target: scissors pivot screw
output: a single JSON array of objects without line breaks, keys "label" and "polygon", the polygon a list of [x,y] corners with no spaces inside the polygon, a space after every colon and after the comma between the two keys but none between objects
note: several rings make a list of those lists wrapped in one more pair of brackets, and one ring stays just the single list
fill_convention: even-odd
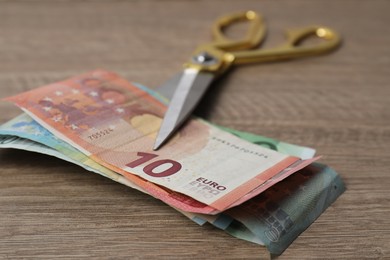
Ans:
[{"label": "scissors pivot screw", "polygon": [[201,52],[201,53],[193,57],[193,61],[199,64],[206,65],[212,65],[216,63],[217,63],[217,59],[213,56],[206,52]]}]

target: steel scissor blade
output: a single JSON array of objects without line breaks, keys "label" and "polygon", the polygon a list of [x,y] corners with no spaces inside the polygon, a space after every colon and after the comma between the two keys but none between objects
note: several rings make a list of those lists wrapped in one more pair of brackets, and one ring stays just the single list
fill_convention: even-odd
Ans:
[{"label": "steel scissor blade", "polygon": [[171,82],[177,81],[177,87],[166,112],[162,123],[156,139],[153,150],[157,150],[181,125],[194,109],[212,81],[214,77],[213,73],[204,72],[194,69],[185,69],[181,76],[179,81],[175,80]]},{"label": "steel scissor blade", "polygon": [[174,76],[155,89],[158,93],[162,95],[169,100],[171,100],[183,74],[183,72],[181,72],[174,75]]}]

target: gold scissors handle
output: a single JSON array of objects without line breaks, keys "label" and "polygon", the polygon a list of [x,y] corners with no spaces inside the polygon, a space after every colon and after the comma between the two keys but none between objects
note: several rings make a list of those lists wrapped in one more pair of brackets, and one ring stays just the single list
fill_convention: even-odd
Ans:
[{"label": "gold scissors handle", "polygon": [[[266,62],[305,57],[318,55],[327,53],[337,48],[340,44],[341,40],[339,35],[334,31],[329,28],[321,26],[313,26],[305,28],[292,30],[288,30],[286,34],[288,40],[283,45],[268,49],[263,49],[244,51],[240,51],[232,53],[235,57],[234,64],[241,64],[257,62]],[[314,36],[325,40],[320,43],[310,46],[300,46],[303,42],[311,36]]]},{"label": "gold scissors handle", "polygon": [[[247,11],[224,16],[218,19],[214,24],[212,28],[212,32],[214,39],[213,43],[208,44],[216,48],[226,51],[236,51],[246,49],[251,49],[257,47],[263,40],[265,36],[266,30],[263,20],[262,16],[252,11]],[[235,23],[244,21],[249,21],[249,27],[246,35],[243,39],[236,41],[230,39],[225,36],[224,31],[225,28],[230,26]]]},{"label": "gold scissors handle", "polygon": [[[194,68],[198,70],[211,72],[215,74],[220,74],[227,70],[232,64],[240,64],[275,61],[305,57],[323,54],[331,51],[337,48],[340,44],[341,40],[339,35],[334,31],[328,28],[320,26],[311,26],[303,29],[287,30],[287,41],[280,46],[272,48],[252,50],[263,42],[266,31],[266,27],[261,16],[253,11],[248,11],[224,16],[218,19],[215,23],[212,30],[213,31],[214,41],[210,43],[201,45],[195,50],[192,60],[184,65],[187,67]],[[225,28],[239,21],[248,21],[250,25],[246,36],[240,40],[232,40],[226,37],[224,33]],[[302,43],[311,36],[314,36],[325,40],[320,43],[309,46],[303,46]]]}]

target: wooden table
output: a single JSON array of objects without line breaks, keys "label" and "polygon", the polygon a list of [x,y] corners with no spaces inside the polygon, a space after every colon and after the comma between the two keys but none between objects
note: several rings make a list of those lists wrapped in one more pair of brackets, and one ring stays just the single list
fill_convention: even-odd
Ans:
[{"label": "wooden table", "polygon": [[[339,258],[358,259],[366,258],[383,259],[390,257],[390,86],[390,37],[388,33],[390,2],[346,0],[290,1],[154,1],[0,1],[0,97],[5,97],[80,73],[100,68],[116,71],[130,80],[156,87],[178,70],[197,44],[210,40],[210,24],[220,15],[229,12],[250,9],[263,13],[269,25],[271,44],[282,40],[281,29],[322,23],[339,31],[345,40],[342,48],[330,55],[287,62],[238,67],[209,92],[198,113],[213,123],[316,148],[324,157],[320,160],[338,170],[347,185],[347,191],[287,249],[279,259]],[[161,202],[138,192],[65,162],[50,157],[17,150],[0,150],[0,259],[15,258],[61,258],[204,259],[268,258],[267,251],[262,247],[236,239],[210,226],[200,227]],[[0,120],[3,122],[19,114],[19,110],[7,103],[0,102]]]}]

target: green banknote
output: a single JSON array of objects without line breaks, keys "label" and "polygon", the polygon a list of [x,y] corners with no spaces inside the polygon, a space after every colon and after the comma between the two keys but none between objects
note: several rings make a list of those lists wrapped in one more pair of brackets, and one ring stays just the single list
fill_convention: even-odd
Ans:
[{"label": "green banknote", "polygon": [[299,146],[279,141],[278,140],[249,133],[225,127],[217,126],[221,129],[226,131],[252,143],[257,144],[270,149],[283,153],[291,155],[305,159],[313,158],[315,151],[314,149],[307,147]]},{"label": "green banknote", "polygon": [[320,216],[322,212],[332,204],[345,190],[345,186],[339,175],[332,169],[325,165],[318,163],[313,163],[277,184],[271,187],[261,194],[239,206],[228,210],[223,213],[235,219],[225,231],[236,237],[256,243],[264,244],[272,254],[279,255],[292,243],[295,238]]}]

